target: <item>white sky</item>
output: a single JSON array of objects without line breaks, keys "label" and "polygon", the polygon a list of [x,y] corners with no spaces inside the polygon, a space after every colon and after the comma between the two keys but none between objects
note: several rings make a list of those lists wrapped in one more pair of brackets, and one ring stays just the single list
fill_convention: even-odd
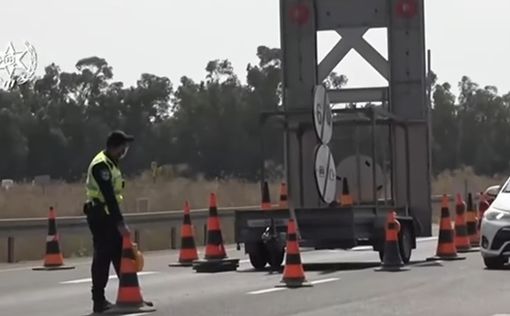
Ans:
[{"label": "white sky", "polygon": [[[244,82],[246,65],[257,62],[256,48],[259,44],[278,48],[280,44],[278,0],[89,0],[85,1],[53,0],[24,0],[4,2],[0,14],[0,53],[11,40],[19,48],[26,39],[35,46],[39,59],[38,74],[42,74],[45,66],[55,61],[64,71],[74,71],[74,65],[81,58],[97,55],[106,59],[113,67],[115,80],[123,81],[127,85],[133,85],[143,72],[169,77],[176,87],[181,76],[186,75],[198,81],[205,77],[205,67],[208,60],[227,58],[231,60],[237,74]],[[510,81],[507,73],[510,67],[510,0],[425,0],[427,48],[432,50],[432,65],[441,82],[448,80],[455,88],[462,75],[467,75],[482,86],[496,85],[501,93],[510,92]],[[377,73],[368,66],[360,56],[355,53],[349,55],[335,71],[348,75],[350,81],[348,87],[377,86],[386,84]],[[323,57],[336,42],[338,36],[333,32],[319,35],[319,57]],[[384,48],[387,43],[383,32],[372,30],[364,37],[376,47]]]}]

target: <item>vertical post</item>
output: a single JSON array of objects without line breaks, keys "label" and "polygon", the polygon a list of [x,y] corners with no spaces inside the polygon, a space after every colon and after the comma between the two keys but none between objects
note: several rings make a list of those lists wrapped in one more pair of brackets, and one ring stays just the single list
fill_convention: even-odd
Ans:
[{"label": "vertical post", "polygon": [[390,21],[388,29],[388,36],[389,48],[388,53],[390,64],[390,96],[391,112],[405,121],[412,120],[420,123],[408,126],[409,157],[410,169],[406,174],[406,156],[402,151],[406,145],[405,132],[398,128],[394,128],[394,142],[393,156],[395,161],[396,189],[397,204],[404,204],[408,199],[410,202],[409,207],[417,221],[423,229],[417,236],[431,236],[432,221],[431,212],[430,155],[428,119],[426,88],[426,73],[424,10],[424,0],[413,0],[411,4],[398,0],[390,0]]},{"label": "vertical post", "polygon": [[[314,150],[318,142],[313,126],[313,112],[314,89],[317,84],[317,37],[316,8],[315,1],[287,0],[280,0],[280,32],[282,55],[282,85],[284,110],[289,112],[305,110],[303,115],[296,115],[288,116],[288,129],[285,134],[286,151],[285,160],[288,195],[289,200],[295,208],[308,207],[318,207],[319,196],[314,175]],[[298,134],[302,131],[302,135]]]},{"label": "vertical post", "polygon": [[372,182],[373,196],[373,200],[375,205],[375,209],[376,215],[378,210],[377,191],[376,168],[377,159],[376,152],[376,128],[375,130],[376,122],[375,113],[374,109],[371,109],[370,114],[371,112],[371,134],[372,142],[371,140],[372,162]]},{"label": "vertical post", "polygon": [[262,114],[259,120],[259,124],[260,136],[259,134],[260,140],[260,146],[261,162],[260,169],[261,167],[260,173],[261,171],[260,182],[260,192],[262,192],[263,188],[263,184],[265,180],[265,155],[264,136],[264,132],[263,134],[265,123],[265,116],[263,115]]},{"label": "vertical post", "polygon": [[358,199],[357,204],[360,205],[362,200],[361,191],[362,191],[361,178],[361,166],[360,168],[361,163],[359,145],[360,140],[359,133],[359,127],[355,126],[354,140],[355,144],[356,164],[357,187]]},{"label": "vertical post", "polygon": [[[409,177],[410,171],[410,153],[409,132],[409,127],[406,125],[403,126],[405,133],[405,142],[406,162],[406,174],[408,175],[406,178],[406,184],[409,189],[410,186],[410,175]],[[411,204],[412,199],[411,198],[411,190],[407,190],[406,213],[407,212]]]},{"label": "vertical post", "polygon": [[171,227],[170,236],[170,248],[172,249],[176,249],[176,231],[175,227]]},{"label": "vertical post", "polygon": [[7,262],[10,263],[14,263],[15,261],[15,241],[14,237],[10,236],[9,236],[7,240]]}]

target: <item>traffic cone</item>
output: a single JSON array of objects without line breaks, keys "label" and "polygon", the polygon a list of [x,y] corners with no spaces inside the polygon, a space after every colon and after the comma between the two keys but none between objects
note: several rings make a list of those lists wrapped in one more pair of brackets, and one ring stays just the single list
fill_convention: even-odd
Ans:
[{"label": "traffic cone", "polygon": [[442,199],[441,214],[441,218],[439,230],[438,244],[436,254],[437,255],[433,257],[427,258],[427,261],[446,260],[450,261],[457,260],[463,260],[467,258],[465,257],[458,256],[457,251],[454,240],[455,238],[455,233],[452,227],[452,222],[449,209],[449,200],[448,195],[444,194]]},{"label": "traffic cone", "polygon": [[198,252],[196,247],[190,215],[190,208],[189,201],[185,201],[184,210],[184,214],[183,223],[181,227],[181,246],[179,256],[178,263],[172,263],[168,266],[192,266],[192,262],[198,259]]},{"label": "traffic cone", "polygon": [[459,253],[468,252],[471,250],[470,242],[467,231],[466,216],[465,209],[466,211],[466,205],[462,198],[461,194],[457,192],[456,197],[456,207],[455,230],[455,242],[456,248]]},{"label": "traffic cone", "polygon": [[269,189],[267,181],[264,181],[262,189],[262,194],[261,209],[264,210],[269,210],[271,209],[271,205]]},{"label": "traffic cone", "polygon": [[480,230],[481,222],[484,214],[490,206],[489,202],[488,202],[483,193],[484,192],[480,192],[479,197],[479,215],[477,228]]},{"label": "traffic cone", "polygon": [[204,260],[194,260],[192,264],[194,270],[198,272],[208,272],[231,271],[236,270],[239,265],[239,259],[228,259],[224,246],[223,241],[219,218],[218,216],[216,195],[213,193],[210,194],[209,209],[209,216],[207,226],[207,244],[206,246]]},{"label": "traffic cone", "polygon": [[137,272],[136,260],[132,242],[129,234],[123,235],[123,239],[121,262],[119,276],[119,284],[116,303],[114,306],[103,313],[108,314],[142,313],[156,311],[151,302],[144,301],[138,281]]},{"label": "traffic cone", "polygon": [[400,229],[400,224],[396,218],[396,212],[390,211],[387,216],[386,233],[383,260],[382,264],[380,268],[375,269],[375,271],[389,271],[391,272],[406,271],[410,268],[406,268],[400,254],[399,246],[398,241],[398,236]]},{"label": "traffic cone", "polygon": [[304,287],[310,287],[313,285],[307,281],[304,273],[304,269],[301,260],[298,241],[297,240],[297,231],[296,224],[293,218],[289,218],[288,225],[287,236],[286,257],[286,261],[281,282],[282,284],[278,284],[274,287],[287,287],[291,288]]},{"label": "traffic cone", "polygon": [[37,271],[46,270],[61,270],[74,269],[74,266],[68,266],[64,265],[63,256],[60,249],[59,240],[59,236],[57,231],[56,220],[56,212],[54,208],[50,206],[48,217],[48,234],[46,240],[46,251],[42,267],[35,267],[32,269]]},{"label": "traffic cone", "polygon": [[288,207],[288,191],[287,186],[285,182],[282,182],[280,186],[280,192],[279,207],[283,209],[289,208]]},{"label": "traffic cone", "polygon": [[348,181],[346,177],[343,178],[342,193],[340,199],[340,205],[343,206],[350,206],[353,204],[353,200],[351,195],[350,194],[349,190]]},{"label": "traffic cone", "polygon": [[476,210],[473,203],[472,194],[470,193],[468,194],[467,211],[466,220],[467,232],[470,242],[471,247],[476,248],[480,247],[479,246],[479,238],[480,238],[477,227],[477,217]]}]

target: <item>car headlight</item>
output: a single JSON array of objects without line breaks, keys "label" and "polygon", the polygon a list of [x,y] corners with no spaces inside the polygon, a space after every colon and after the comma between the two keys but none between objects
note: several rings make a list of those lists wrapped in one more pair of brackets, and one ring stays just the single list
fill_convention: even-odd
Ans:
[{"label": "car headlight", "polygon": [[503,219],[510,220],[510,213],[505,211],[492,209],[493,210],[488,211],[484,213],[484,216],[486,220],[501,220]]}]

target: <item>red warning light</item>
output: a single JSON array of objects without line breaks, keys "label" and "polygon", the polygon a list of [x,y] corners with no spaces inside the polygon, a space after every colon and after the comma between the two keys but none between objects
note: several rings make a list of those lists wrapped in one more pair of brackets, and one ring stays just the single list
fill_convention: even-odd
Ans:
[{"label": "red warning light", "polygon": [[397,9],[397,14],[401,17],[411,18],[415,16],[417,12],[417,5],[415,0],[400,0],[397,4],[396,11]]},{"label": "red warning light", "polygon": [[310,16],[310,12],[309,7],[303,4],[296,4],[290,11],[290,16],[293,21],[299,25],[303,25],[309,21]]}]

